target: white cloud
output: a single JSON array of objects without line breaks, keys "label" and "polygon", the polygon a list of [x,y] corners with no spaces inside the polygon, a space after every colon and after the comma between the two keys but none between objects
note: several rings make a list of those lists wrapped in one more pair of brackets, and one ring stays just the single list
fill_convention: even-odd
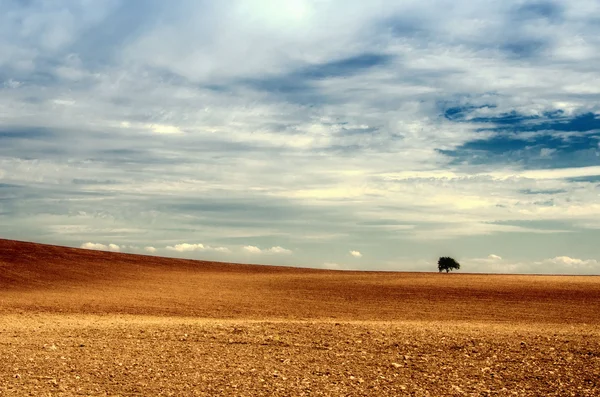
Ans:
[{"label": "white cloud", "polygon": [[108,250],[108,246],[103,244],[98,243],[86,242],[88,243],[84,243],[79,247],[84,249],[101,250]]},{"label": "white cloud", "polygon": [[146,246],[145,248],[144,246],[144,250],[149,253],[156,253],[157,251],[158,250],[154,247],[150,246]]},{"label": "white cloud", "polygon": [[214,251],[226,253],[231,251],[225,247],[215,247],[207,246],[200,243],[194,244],[184,243],[180,243],[182,244],[177,244],[173,246],[167,246],[166,249],[170,251],[183,252],[191,252]]},{"label": "white cloud", "polygon": [[84,249],[99,250],[115,252],[119,252],[120,250],[120,246],[112,243],[107,245],[99,243],[87,242],[88,243],[84,243],[79,247]]},{"label": "white cloud", "polygon": [[540,151],[540,157],[546,158],[550,158],[552,154],[556,152],[557,150],[558,149],[550,148],[542,148]]},{"label": "white cloud", "polygon": [[10,79],[9,79],[3,83],[3,86],[6,88],[16,89],[22,85],[22,82],[16,80]]},{"label": "white cloud", "polygon": [[593,259],[586,259],[572,258],[568,256],[558,256],[553,258],[542,261],[541,264],[553,264],[563,266],[567,268],[586,269],[591,269],[598,268],[599,262]]},{"label": "white cloud", "polygon": [[362,257],[362,256],[361,252],[357,251],[350,251],[350,255],[354,256],[352,257],[356,257],[358,258]]},{"label": "white cloud", "polygon": [[292,252],[293,251],[279,246],[275,246],[271,248],[265,251],[269,253],[280,254],[291,254]]},{"label": "white cloud", "polygon": [[147,126],[147,127],[155,133],[160,134],[181,134],[182,132],[177,126],[160,124],[151,124]]},{"label": "white cloud", "polygon": [[[562,179],[579,177],[594,176],[600,175],[600,166],[587,166],[587,167],[528,170],[506,169],[502,169],[489,172],[471,172],[471,170],[464,170],[467,172],[460,172],[444,170],[408,171],[403,171],[391,173],[388,172],[379,174],[382,179],[391,181],[412,180],[433,180],[437,179],[446,180],[473,180],[476,178],[489,178],[492,180],[506,180],[512,178],[547,179]],[[549,149],[545,149],[544,153],[548,154]]]},{"label": "white cloud", "polygon": [[582,177],[596,176],[600,176],[600,166],[587,166],[589,167],[569,168],[564,168],[541,170],[533,170],[520,172],[517,175],[528,178],[537,179],[558,179]]},{"label": "white cloud", "polygon": [[186,252],[201,251],[205,251],[206,247],[202,244],[195,244],[181,243],[183,244],[179,244],[172,246],[167,246],[166,249],[171,251]]},{"label": "white cloud", "polygon": [[461,271],[481,273],[504,273],[527,274],[600,274],[600,262],[595,259],[584,259],[574,258],[567,256],[559,256],[536,261],[514,261],[507,259],[503,259],[496,255],[490,255],[485,258],[473,258],[462,261]]},{"label": "white cloud", "polygon": [[262,253],[262,250],[259,248],[255,246],[244,246],[243,249],[248,252],[255,254],[259,254]]},{"label": "white cloud", "polygon": [[244,246],[243,249],[248,252],[254,254],[285,254],[287,255],[292,254],[293,251],[279,246],[275,246],[267,249],[262,249],[258,247],[254,246]]}]

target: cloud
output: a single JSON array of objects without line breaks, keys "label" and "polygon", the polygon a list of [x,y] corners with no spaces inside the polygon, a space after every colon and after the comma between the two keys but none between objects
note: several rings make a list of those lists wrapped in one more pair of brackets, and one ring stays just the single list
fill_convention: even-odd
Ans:
[{"label": "cloud", "polygon": [[202,251],[206,251],[206,247],[202,244],[195,244],[181,243],[183,244],[179,244],[172,246],[167,246],[166,249],[168,250],[182,252]]},{"label": "cloud", "polygon": [[152,125],[148,125],[148,128],[152,130],[154,132],[158,134],[181,134],[182,132],[178,127],[170,125],[158,124],[150,124]]},{"label": "cloud", "polygon": [[519,170],[507,168],[501,168],[491,172],[468,172],[460,173],[449,171],[440,170],[428,171],[405,171],[393,173],[383,173],[379,176],[387,181],[448,180],[467,180],[477,178],[487,178],[497,181],[505,181],[516,178],[522,178],[539,180],[548,179],[567,179],[593,177],[600,176],[600,166],[586,166],[582,167],[551,169],[541,169]]},{"label": "cloud", "polygon": [[215,247],[207,246],[200,243],[196,244],[182,243],[181,244],[177,244],[173,246],[166,246],[166,249],[170,251],[183,252],[194,252],[213,251],[226,253],[231,251],[225,247]]},{"label": "cloud", "polygon": [[595,259],[582,259],[565,256],[560,256],[534,261],[516,261],[508,259],[503,259],[496,255],[490,255],[485,258],[473,258],[464,260],[464,266],[461,266],[461,271],[481,273],[504,273],[527,274],[600,274],[600,262]]},{"label": "cloud", "polygon": [[[294,248],[293,261],[319,268],[326,257],[333,263],[346,261],[349,247],[372,246],[365,269],[381,268],[400,255],[426,259],[440,247],[453,247],[465,257],[485,255],[509,245],[529,263],[565,252],[575,258],[596,258],[590,248],[600,237],[600,208],[597,191],[600,175],[600,88],[592,82],[600,80],[600,28],[593,16],[600,14],[598,1],[558,2],[453,2],[382,1],[377,8],[356,0],[272,2],[235,0],[230,4],[199,2],[99,2],[83,6],[78,2],[0,2],[0,225],[11,237],[74,245],[84,241],[112,241],[121,247],[169,246],[168,254],[229,252],[227,248],[174,241],[217,241],[237,247],[249,241],[276,241]],[[232,256],[248,253],[287,253],[286,247],[232,251]],[[272,255],[272,263],[286,263],[291,256]],[[511,265],[505,257],[497,265]]]},{"label": "cloud", "polygon": [[558,265],[566,268],[583,269],[587,269],[591,270],[595,269],[599,269],[599,261],[592,259],[583,259],[573,258],[566,256],[560,256],[544,260],[539,264],[549,264]]},{"label": "cloud", "polygon": [[144,246],[144,250],[149,253],[156,253],[157,251],[158,250],[154,247],[150,246],[146,246],[145,248]]},{"label": "cloud", "polygon": [[279,246],[275,246],[267,249],[262,249],[258,247],[254,246],[244,246],[243,249],[248,252],[254,254],[283,254],[287,255],[292,254],[293,251]]},{"label": "cloud", "polygon": [[[443,154],[452,157],[454,162],[475,164],[500,162],[506,164],[516,161],[525,168],[541,168],[558,169],[576,166],[592,166],[597,164],[597,144],[600,138],[600,119],[593,111],[580,114],[567,114],[562,110],[547,111],[540,114],[521,114],[514,110],[508,113],[502,113],[496,116],[475,117],[459,120],[478,126],[477,131],[486,133],[482,136],[475,137],[452,150],[440,150]],[[451,120],[456,120],[461,111],[452,109]],[[467,108],[466,112],[473,112],[474,108]]]},{"label": "cloud", "polygon": [[255,246],[244,246],[243,249],[248,252],[255,254],[259,254],[262,253],[262,250],[259,248]]},{"label": "cloud", "polygon": [[265,251],[269,253],[280,254],[292,254],[292,250],[287,249],[279,246],[275,246],[271,248]]},{"label": "cloud", "polygon": [[350,255],[354,256],[352,257],[356,257],[358,258],[362,257],[362,256],[361,252],[357,251],[350,251]]},{"label": "cloud", "polygon": [[98,250],[116,252],[120,252],[120,246],[115,244],[111,243],[107,245],[99,243],[98,243],[86,242],[88,243],[84,243],[79,247],[85,249]]}]

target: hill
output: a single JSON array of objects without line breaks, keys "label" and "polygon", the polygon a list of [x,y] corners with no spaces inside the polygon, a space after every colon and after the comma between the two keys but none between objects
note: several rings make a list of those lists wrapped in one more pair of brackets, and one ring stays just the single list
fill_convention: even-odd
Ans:
[{"label": "hill", "polygon": [[404,320],[564,323],[600,324],[600,277],[454,274],[392,272],[353,272],[225,263],[178,259],[87,250],[0,239],[0,312],[9,313],[24,311],[56,313],[107,314],[111,313],[186,316],[213,318],[276,319]]}]

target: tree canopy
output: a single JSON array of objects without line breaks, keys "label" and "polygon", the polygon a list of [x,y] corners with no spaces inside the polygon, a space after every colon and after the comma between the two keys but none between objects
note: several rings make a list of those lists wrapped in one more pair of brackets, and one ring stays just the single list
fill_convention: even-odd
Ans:
[{"label": "tree canopy", "polygon": [[460,264],[454,259],[450,257],[440,257],[438,261],[438,268],[439,272],[441,272],[445,270],[447,273],[452,270],[456,269],[456,270],[460,269]]}]

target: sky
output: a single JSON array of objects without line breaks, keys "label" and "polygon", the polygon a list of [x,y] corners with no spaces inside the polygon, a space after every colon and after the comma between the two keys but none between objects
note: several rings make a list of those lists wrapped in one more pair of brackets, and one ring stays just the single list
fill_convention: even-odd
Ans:
[{"label": "sky", "polygon": [[461,272],[600,274],[600,1],[536,1],[248,0],[244,1],[4,0],[0,2],[0,237],[93,249],[223,261],[336,269],[436,271],[438,256],[451,256],[461,263]]}]

